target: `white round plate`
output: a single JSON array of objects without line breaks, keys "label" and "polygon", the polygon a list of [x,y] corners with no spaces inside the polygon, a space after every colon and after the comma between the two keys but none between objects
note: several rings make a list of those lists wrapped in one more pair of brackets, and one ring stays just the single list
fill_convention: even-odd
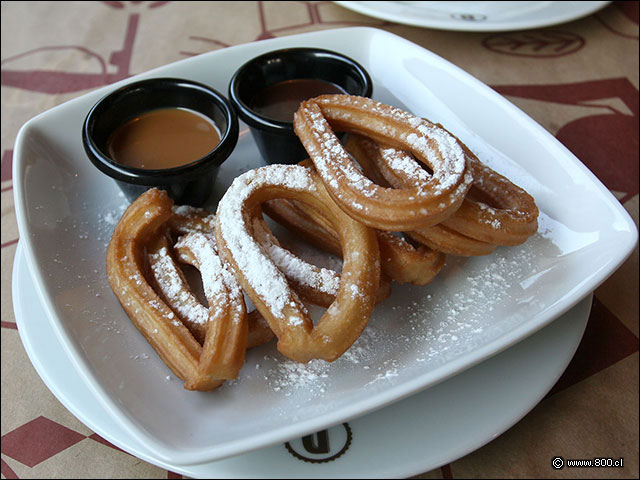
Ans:
[{"label": "white round plate", "polygon": [[[592,294],[549,325],[516,345],[468,370],[422,392],[370,414],[348,422],[347,427],[339,425],[306,440],[307,449],[301,440],[274,446],[218,461],[193,465],[172,465],[160,459],[142,443],[113,420],[81,377],[57,338],[36,292],[20,243],[14,260],[13,283],[13,301],[19,333],[31,361],[45,383],[63,405],[92,430],[121,449],[152,464],[194,478],[374,478],[407,477],[428,471],[468,454],[500,435],[530,411],[552,387],[568,365],[582,337],[591,307]],[[328,448],[323,449],[322,440],[329,438]]]},{"label": "white round plate", "polygon": [[384,20],[415,26],[447,30],[470,31],[508,31],[544,27],[563,23],[587,16],[609,4],[609,1],[337,1],[336,4],[365,15]]}]

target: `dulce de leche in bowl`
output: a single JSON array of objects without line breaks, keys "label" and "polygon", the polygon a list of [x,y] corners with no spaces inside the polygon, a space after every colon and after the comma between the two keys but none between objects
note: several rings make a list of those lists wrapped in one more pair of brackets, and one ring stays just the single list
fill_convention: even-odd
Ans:
[{"label": "dulce de leche in bowl", "polygon": [[94,165],[104,173],[116,180],[129,200],[133,200],[148,188],[157,187],[166,190],[176,203],[197,206],[204,204],[210,195],[219,167],[233,151],[238,139],[238,125],[237,118],[227,99],[214,89],[200,83],[174,78],[156,78],[129,84],[107,95],[97,102],[85,118],[82,135],[85,151]]},{"label": "dulce de leche in bowl", "polygon": [[353,59],[337,52],[315,48],[289,48],[266,53],[252,59],[240,66],[231,79],[229,87],[229,97],[238,114],[239,118],[247,124],[262,156],[266,163],[296,163],[308,157],[293,128],[293,116],[302,101],[324,94],[346,94],[370,97],[373,89],[371,79],[367,71]]},{"label": "dulce de leche in bowl", "polygon": [[200,159],[213,150],[220,142],[220,132],[212,120],[197,112],[183,108],[163,108],[143,113],[117,128],[110,136],[106,143],[109,156],[118,164],[143,169],[168,169],[182,166]]},{"label": "dulce de leche in bowl", "polygon": [[326,81],[315,79],[300,78],[298,79],[284,80],[268,86],[257,92],[251,102],[251,106],[256,113],[270,119],[286,123],[291,122],[294,114],[302,101],[324,94],[345,94],[346,92],[337,85]]}]

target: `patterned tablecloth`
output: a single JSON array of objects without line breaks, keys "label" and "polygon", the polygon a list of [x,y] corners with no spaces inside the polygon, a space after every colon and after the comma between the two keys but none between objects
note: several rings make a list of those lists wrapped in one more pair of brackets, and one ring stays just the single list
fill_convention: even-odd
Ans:
[{"label": "patterned tablecloth", "polygon": [[[363,25],[387,30],[425,47],[474,75],[524,110],[572,151],[606,185],[638,223],[638,2],[614,2],[588,17],[552,27],[513,32],[469,33],[412,27],[366,17],[329,2],[2,2],[2,230],[2,478],[146,477],[151,478],[180,478],[178,474],[150,465],[118,449],[95,434],[68,412],[48,390],[28,360],[17,329],[12,302],[12,268],[19,237],[13,199],[12,154],[18,129],[33,116],[91,90],[177,60],[247,42],[317,30]],[[638,249],[596,292],[586,332],[574,359],[556,386],[524,419],[487,445],[449,464],[423,474],[420,478],[506,478],[513,477],[638,478]],[[558,454],[566,458],[624,457],[623,468],[552,468],[550,459]]]}]

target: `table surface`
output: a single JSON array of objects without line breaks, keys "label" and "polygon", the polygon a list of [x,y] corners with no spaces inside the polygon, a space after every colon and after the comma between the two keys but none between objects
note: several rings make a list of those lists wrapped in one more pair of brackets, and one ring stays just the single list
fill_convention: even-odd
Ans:
[{"label": "table surface", "polygon": [[[451,61],[507,97],[561,141],[604,183],[638,223],[638,2],[615,2],[588,17],[560,25],[517,32],[461,32],[412,27],[366,17],[329,2],[2,2],[1,32],[2,38],[2,220],[2,390],[2,478],[46,477],[181,478],[176,474],[138,460],[98,437],[70,413],[51,394],[29,362],[17,330],[11,297],[12,268],[19,237],[13,201],[12,152],[18,130],[31,117],[91,90],[180,59],[242,43],[324,29],[365,25],[393,32]],[[638,478],[638,247],[629,258],[596,292],[585,335],[572,362],[554,388],[527,416],[499,437],[474,452],[418,478]],[[553,470],[550,459],[558,455],[565,458],[624,457],[624,468],[580,468]]]}]

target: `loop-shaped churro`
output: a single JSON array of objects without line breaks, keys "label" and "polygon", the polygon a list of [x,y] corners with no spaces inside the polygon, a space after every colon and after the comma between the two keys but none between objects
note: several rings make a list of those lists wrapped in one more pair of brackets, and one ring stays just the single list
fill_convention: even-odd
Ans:
[{"label": "loop-shaped churro", "polygon": [[[420,244],[416,246],[406,240],[403,235],[387,231],[375,230],[379,247],[382,276],[381,282],[388,278],[399,283],[409,283],[417,285],[425,285],[431,282],[443,267],[445,262],[445,255],[441,252]],[[298,233],[311,244],[336,256],[341,256],[341,248],[338,236],[332,226],[320,212],[294,200],[276,199],[263,204],[263,210],[272,218],[289,229]],[[303,160],[300,165],[314,169],[313,163],[309,160]],[[359,142],[353,147],[365,146],[369,143]],[[385,180],[380,176],[380,184],[386,184]],[[371,169],[372,174],[378,170]],[[351,143],[347,141],[347,149]],[[365,168],[365,174],[369,173]]]},{"label": "loop-shaped churro", "polygon": [[537,232],[538,226],[537,220],[539,211],[533,197],[523,189],[481,162],[466,146],[462,144],[474,173],[474,182],[472,188],[467,196],[467,200],[453,216],[442,222],[444,226],[475,239],[503,246],[511,246],[520,245]]},{"label": "loop-shaped churro", "polygon": [[[482,163],[468,147],[458,140],[467,160],[473,171],[473,184],[459,209],[452,215],[437,225],[418,229],[406,233],[414,240],[446,253],[458,255],[485,255],[493,252],[498,245],[505,246],[521,244],[537,231],[537,222],[538,210],[532,197],[521,188]],[[404,188],[417,185],[428,180],[430,175],[413,157],[410,153],[393,147],[383,146],[359,135],[350,135],[346,146],[368,174],[384,180],[393,187]]]},{"label": "loop-shaped churro", "polygon": [[159,294],[180,320],[188,329],[199,343],[204,344],[209,318],[208,310],[191,290],[182,270],[173,256],[171,245],[167,236],[163,232],[147,244],[147,250],[150,278],[150,283],[154,289]]},{"label": "loop-shaped churro", "polygon": [[[127,209],[116,226],[107,250],[107,277],[113,291],[131,320],[167,365],[177,376],[185,381],[185,388],[191,390],[210,390],[222,384],[224,380],[236,377],[244,361],[248,329],[243,298],[232,274],[224,275],[217,255],[211,243],[195,244],[190,249],[193,258],[202,269],[206,262],[208,275],[203,277],[211,304],[203,345],[198,342],[189,330],[151,285],[146,276],[146,250],[159,253],[166,245],[163,228],[173,214],[172,201],[165,192],[157,189],[150,189],[133,202]],[[156,278],[160,283],[171,282],[175,280],[168,271],[156,268]]]},{"label": "loop-shaped churro", "polygon": [[[314,164],[327,190],[337,204],[352,217],[367,225],[381,230],[396,231],[406,231],[439,223],[458,209],[471,185],[472,176],[462,149],[454,137],[437,125],[391,106],[366,98],[343,95],[324,95],[301,103],[294,117],[294,129]],[[359,170],[335,134],[333,130],[357,133],[372,139],[410,152],[434,172],[428,180],[405,188],[385,188],[373,182]]]},{"label": "loop-shaped churro", "polygon": [[[292,287],[301,298],[315,305],[329,307],[335,300],[340,284],[340,274],[334,270],[317,266],[304,260],[289,250],[283,247],[269,228],[261,215],[255,215],[253,219],[253,234],[277,267],[282,271]],[[376,297],[376,304],[387,298],[391,292],[390,280],[381,277]],[[339,239],[335,238],[339,248]],[[272,200],[269,202],[277,202],[280,200]]]},{"label": "loop-shaped churro", "polygon": [[[400,283],[409,283],[417,285],[425,285],[432,281],[445,264],[445,257],[443,253],[423,245],[414,246],[401,236],[387,231],[375,230],[380,252],[380,259],[382,275],[381,284],[385,277]],[[315,210],[295,201],[281,199],[277,199],[264,203],[263,208],[267,214],[276,221],[290,230],[297,233],[308,242],[319,248],[336,256],[341,256],[341,246],[336,232],[326,220]]]},{"label": "loop-shaped churro", "polygon": [[[413,158],[410,153],[390,147],[382,147],[376,142],[360,135],[350,134],[347,139],[345,146],[354,157],[366,175],[380,185],[392,187],[392,185],[416,184],[427,180],[429,175]],[[409,238],[419,245],[423,246],[431,251],[437,251],[446,254],[465,256],[472,256],[485,255],[494,251],[497,246],[489,243],[471,238],[450,229],[441,223],[428,227],[424,227],[403,233]],[[389,164],[393,165],[393,169],[389,168]],[[386,178],[392,179],[391,184]],[[466,196],[463,205],[467,201]]]},{"label": "loop-shaped churro", "polygon": [[[367,324],[374,306],[380,277],[380,265],[377,241],[373,230],[350,218],[331,200],[317,175],[309,169],[298,165],[270,165],[247,172],[236,178],[219,203],[216,215],[216,237],[220,254],[233,269],[245,292],[265,318],[278,339],[278,349],[283,355],[302,363],[316,358],[333,361],[348,349],[359,336]],[[289,285],[284,275],[254,237],[253,226],[253,213],[265,202],[275,198],[295,199],[321,211],[336,229],[342,245],[343,265],[339,287],[334,300],[315,326],[300,298]]]},{"label": "loop-shaped churro", "polygon": [[[175,255],[168,241],[165,239],[164,248],[159,250],[147,249],[152,276],[154,288],[162,294],[163,298],[199,342],[203,345],[209,317],[207,309],[191,290],[190,286],[176,260]],[[185,235],[198,232],[205,234],[210,241],[215,242],[215,215],[206,210],[186,205],[174,205],[172,209],[173,214],[168,220],[166,225],[169,236],[176,239],[180,235]],[[248,328],[247,349],[254,348],[270,341],[275,336],[260,313],[255,309],[247,314]],[[162,272],[164,276],[171,275],[171,282],[161,281],[155,274]],[[153,268],[156,263],[161,263],[161,269]]]}]

